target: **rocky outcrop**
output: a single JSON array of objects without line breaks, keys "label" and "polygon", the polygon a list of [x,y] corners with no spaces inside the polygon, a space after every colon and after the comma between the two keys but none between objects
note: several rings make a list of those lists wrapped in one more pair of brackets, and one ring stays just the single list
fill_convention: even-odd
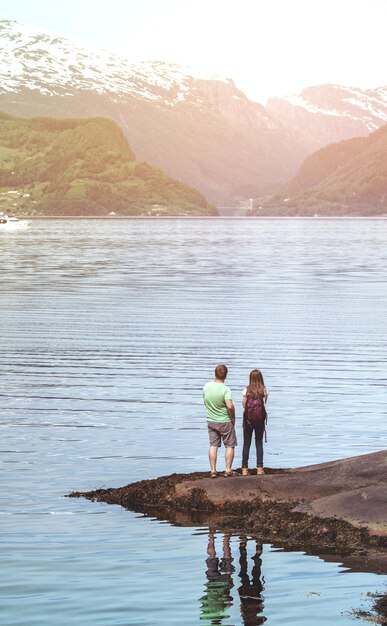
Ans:
[{"label": "rocky outcrop", "polygon": [[300,468],[288,470],[280,474],[271,474],[263,476],[233,477],[226,480],[212,480],[207,478],[197,481],[186,481],[175,486],[176,498],[188,498],[192,490],[202,489],[205,496],[215,506],[223,507],[230,503],[249,502],[258,499],[262,502],[284,503],[292,506],[292,511],[306,513],[322,518],[331,518],[344,520],[357,528],[367,529],[369,534],[387,538],[387,452],[380,452],[362,456]]},{"label": "rocky outcrop", "polygon": [[382,451],[353,458],[288,470],[266,470],[264,477],[258,475],[209,478],[207,473],[184,475],[178,474],[134,483],[121,488],[104,489],[90,492],[72,492],[69,497],[81,497],[123,506],[128,509],[150,514],[180,525],[213,524],[224,530],[254,534],[264,541],[301,548],[320,553],[334,552],[344,556],[353,567],[360,560],[365,568],[365,560],[376,571],[387,571],[387,452]]}]

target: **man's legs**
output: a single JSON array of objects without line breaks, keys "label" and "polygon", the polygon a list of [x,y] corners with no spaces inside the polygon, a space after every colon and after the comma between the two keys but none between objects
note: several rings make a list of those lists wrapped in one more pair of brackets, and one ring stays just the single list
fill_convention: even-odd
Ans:
[{"label": "man's legs", "polygon": [[212,473],[216,473],[216,467],[217,459],[218,447],[212,446],[210,446],[208,455],[210,464],[211,471]]},{"label": "man's legs", "polygon": [[232,471],[232,465],[234,458],[234,447],[226,447],[225,452],[225,458],[226,470],[224,470],[228,473]]}]

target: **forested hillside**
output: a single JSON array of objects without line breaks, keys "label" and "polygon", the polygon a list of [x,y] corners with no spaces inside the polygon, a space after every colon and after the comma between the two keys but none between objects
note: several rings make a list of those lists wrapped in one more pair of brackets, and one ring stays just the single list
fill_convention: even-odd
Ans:
[{"label": "forested hillside", "polygon": [[216,210],[210,207],[200,193],[169,177],[160,170],[136,161],[123,133],[115,122],[102,118],[60,120],[47,118],[21,119],[0,113],[0,210],[21,214],[80,215],[104,215],[111,212],[127,215],[152,214],[215,214]]},{"label": "forested hillside", "polygon": [[356,138],[333,144],[319,150],[307,158],[302,165],[297,176],[265,204],[265,209],[276,209],[283,214],[305,214],[312,213],[327,214],[378,215],[387,213],[387,124],[367,137]]}]

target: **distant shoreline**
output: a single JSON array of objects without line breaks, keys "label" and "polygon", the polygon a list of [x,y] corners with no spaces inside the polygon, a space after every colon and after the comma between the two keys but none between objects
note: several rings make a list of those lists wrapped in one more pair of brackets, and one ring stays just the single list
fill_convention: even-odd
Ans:
[{"label": "distant shoreline", "polygon": [[201,220],[256,220],[345,220],[349,219],[354,220],[387,220],[387,215],[373,216],[363,216],[359,215],[353,216],[348,215],[328,216],[319,215],[315,216],[306,215],[284,216],[267,215],[257,216],[234,216],[220,215],[216,216],[196,215],[188,216],[190,215],[152,216],[147,215],[127,216],[98,216],[94,215],[76,216],[54,215],[48,215],[44,216],[17,216],[21,220],[107,220],[111,221],[120,220]]}]

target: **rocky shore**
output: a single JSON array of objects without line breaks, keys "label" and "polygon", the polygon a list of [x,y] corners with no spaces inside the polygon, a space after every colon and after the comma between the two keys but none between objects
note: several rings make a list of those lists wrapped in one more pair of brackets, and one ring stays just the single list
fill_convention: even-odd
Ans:
[{"label": "rocky shore", "polygon": [[355,567],[359,561],[364,568],[387,573],[387,451],[374,453],[326,463],[291,469],[267,469],[264,476],[255,475],[210,479],[208,473],[178,474],[137,482],[123,487],[84,492],[71,492],[69,496],[120,505],[127,509],[143,513],[181,525],[214,524],[218,529],[253,534],[264,541],[317,553],[339,554],[348,566]]}]

